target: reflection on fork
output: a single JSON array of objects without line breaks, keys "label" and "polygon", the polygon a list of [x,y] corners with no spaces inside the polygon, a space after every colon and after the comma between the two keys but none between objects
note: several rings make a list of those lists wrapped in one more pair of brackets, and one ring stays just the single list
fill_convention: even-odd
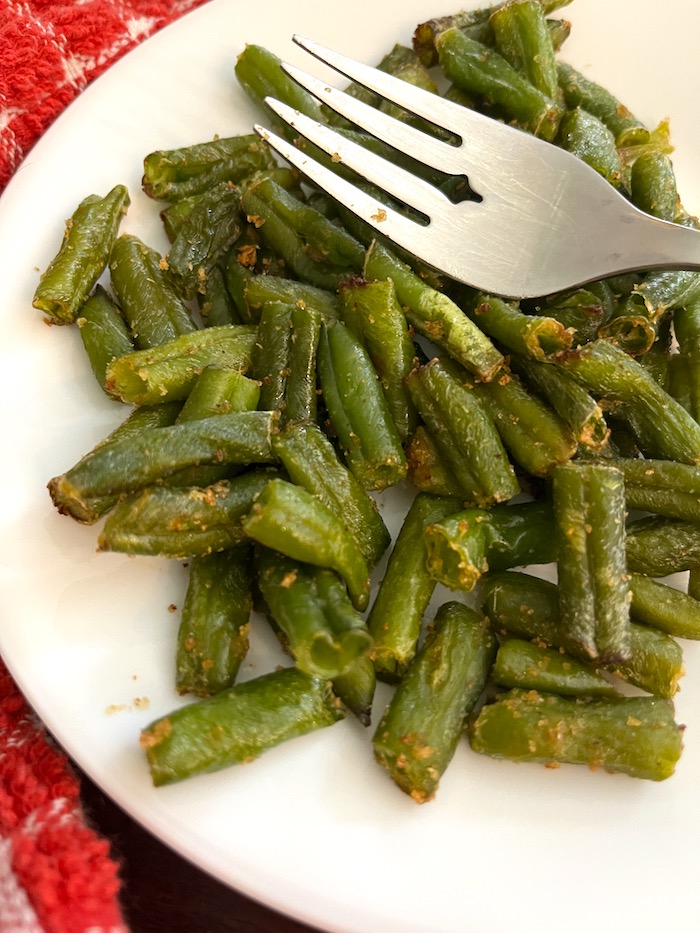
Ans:
[{"label": "reflection on fork", "polygon": [[[337,71],[444,131],[455,143],[424,132],[377,109],[291,65],[283,66],[291,77],[333,111],[416,162],[424,170],[415,174],[271,97],[265,101],[281,119],[332,158],[332,162],[349,169],[378,189],[377,194],[325,165],[280,136],[259,125],[255,128],[278,152],[317,185],[396,244],[452,278],[486,292],[519,299],[550,294],[619,273],[652,268],[700,268],[700,231],[661,220],[639,211],[603,177],[576,156],[548,142],[295,35],[295,42]],[[454,197],[425,177],[425,167],[453,180],[452,189],[466,190],[467,197]],[[386,202],[386,193],[409,209],[396,209]]]}]

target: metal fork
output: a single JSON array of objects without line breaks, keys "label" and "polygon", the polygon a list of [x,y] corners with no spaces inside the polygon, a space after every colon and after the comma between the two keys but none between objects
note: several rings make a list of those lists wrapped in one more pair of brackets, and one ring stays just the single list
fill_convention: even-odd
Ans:
[{"label": "metal fork", "polygon": [[354,60],[297,35],[293,41],[338,72],[457,138],[457,144],[443,141],[366,104],[288,63],[282,66],[289,75],[325,105],[385,143],[432,169],[467,180],[477,197],[455,203],[437,187],[275,99],[265,101],[279,117],[308,140],[420,215],[410,216],[335,173],[280,136],[259,125],[254,128],[281,155],[325,191],[396,244],[448,276],[485,292],[518,299],[547,295],[616,274],[643,269],[700,269],[700,230],[657,219],[637,209],[593,169],[563,149]]}]

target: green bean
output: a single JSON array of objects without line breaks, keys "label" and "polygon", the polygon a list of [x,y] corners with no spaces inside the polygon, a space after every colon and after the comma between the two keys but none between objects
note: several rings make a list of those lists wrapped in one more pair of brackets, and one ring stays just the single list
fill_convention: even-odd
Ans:
[{"label": "green bean", "polygon": [[221,259],[209,269],[202,290],[196,295],[202,322],[204,327],[228,325],[234,325],[243,323],[236,304],[228,288],[224,269],[225,265],[225,259]]},{"label": "green bean", "polygon": [[700,298],[696,298],[673,311],[673,327],[680,353],[685,361],[685,370],[688,392],[688,410],[695,420],[700,420]]},{"label": "green bean", "polygon": [[311,676],[332,679],[345,674],[369,652],[372,639],[360,614],[354,609],[340,580],[334,572],[309,565],[264,547],[257,550],[258,583],[269,613],[282,632],[297,667]]},{"label": "green bean", "polygon": [[110,254],[109,265],[112,287],[119,304],[129,325],[137,347],[144,348],[153,347],[194,331],[196,327],[187,308],[166,274],[164,260],[157,251],[148,246],[133,234],[122,234],[115,241]]},{"label": "green bean", "polygon": [[168,271],[180,292],[188,299],[199,293],[204,293],[208,276],[215,263],[240,235],[242,222],[238,210],[240,190],[225,181],[201,194],[190,213],[187,223],[182,226],[171,245],[166,257]]},{"label": "green bean", "polygon": [[135,491],[151,485],[188,467],[224,463],[236,465],[274,462],[271,439],[276,419],[272,412],[234,412],[208,418],[149,429],[97,447],[66,472],[50,480],[48,487],[54,504],[63,513],[81,515],[85,503],[95,498],[112,496]]},{"label": "green bean", "polygon": [[79,316],[74,319],[80,330],[80,335],[94,374],[99,384],[106,390],[106,370],[112,360],[134,351],[134,345],[128,328],[119,308],[104,288],[98,284],[93,292],[80,307]]},{"label": "green bean", "polygon": [[673,222],[679,214],[679,198],[675,174],[672,163],[667,153],[651,150],[639,155],[632,164],[630,180],[630,196],[633,203],[642,210],[660,219]]},{"label": "green bean", "polygon": [[541,398],[531,393],[517,375],[504,369],[500,377],[488,383],[475,383],[471,389],[483,403],[492,420],[511,459],[534,477],[547,477],[557,465],[567,462],[576,452],[577,441],[573,433],[552,407]]},{"label": "green bean", "polygon": [[610,287],[605,283],[597,283],[565,294],[553,296],[536,313],[555,319],[572,334],[572,346],[580,346],[596,338],[599,330],[612,314],[617,302]]},{"label": "green bean", "polygon": [[366,350],[348,328],[338,320],[323,324],[318,349],[318,376],[324,402],[346,464],[364,488],[368,490],[380,490],[401,482],[406,476],[407,466],[399,434],[391,414],[376,371]]},{"label": "green bean", "polygon": [[463,384],[438,357],[413,370],[406,381],[411,397],[435,444],[462,490],[464,500],[482,506],[509,499],[519,491],[518,482],[488,409],[477,393]]},{"label": "green bean", "polygon": [[631,606],[632,618],[641,623],[648,625],[674,637],[696,640],[700,639],[700,603],[694,597],[671,586],[638,573],[631,573],[630,578]]},{"label": "green bean", "polygon": [[392,280],[409,322],[416,331],[443,349],[481,379],[490,380],[503,364],[502,354],[495,348],[489,339],[461,310],[449,297],[428,285],[408,266],[387,249],[376,242],[367,250],[364,269],[366,279]]},{"label": "green bean", "polygon": [[560,123],[556,144],[575,155],[594,169],[608,181],[615,188],[627,189],[627,177],[623,167],[613,134],[607,126],[596,116],[578,106],[565,113]]},{"label": "green bean", "polygon": [[188,583],[178,633],[176,656],[176,687],[179,693],[190,693],[200,696],[210,696],[230,687],[234,682],[249,645],[249,619],[252,608],[252,573],[250,547],[245,546],[194,558],[190,563]]},{"label": "green bean", "polygon": [[255,325],[220,325],[181,335],[154,347],[135,351],[112,361],[106,369],[106,387],[108,392],[125,402],[136,404],[154,404],[186,398],[204,368],[233,369],[245,372],[249,370],[257,331]]},{"label": "green bean", "polygon": [[531,359],[543,360],[555,353],[569,348],[572,344],[572,336],[568,329],[553,318],[541,315],[530,315],[523,313],[515,303],[506,301],[496,297],[479,294],[466,309],[472,320],[486,333],[508,349]]},{"label": "green bean", "polygon": [[192,421],[232,412],[255,411],[258,407],[260,392],[259,384],[236,370],[220,369],[211,367],[203,370],[196,380],[177,418],[177,422]]},{"label": "green bean", "polygon": [[637,778],[661,781],[672,775],[682,750],[682,728],[675,722],[673,706],[670,701],[654,697],[627,697],[596,699],[565,697],[528,690],[514,689],[482,708],[470,731],[470,743],[473,750],[493,757],[525,762],[584,764],[593,770],[602,769],[611,773],[622,773]]},{"label": "green bean", "polygon": [[293,483],[303,487],[336,514],[340,516],[359,546],[370,568],[374,567],[386,550],[390,542],[390,536],[374,500],[368,494],[360,483],[340,459],[331,441],[317,424],[298,422],[289,424],[273,437],[273,449]]},{"label": "green bean", "polygon": [[243,288],[243,299],[247,306],[250,320],[258,320],[265,304],[275,302],[283,302],[307,308],[318,313],[327,321],[338,317],[338,299],[334,292],[293,280],[274,275],[253,275],[246,278]]},{"label": "green bean", "polygon": [[172,487],[156,485],[122,498],[108,517],[98,538],[98,550],[181,559],[186,559],[232,548],[245,543],[247,539],[243,529],[243,521],[250,511],[257,496],[270,480],[272,474],[262,471],[251,471],[207,487]]},{"label": "green bean", "polygon": [[601,399],[629,424],[641,445],[650,456],[690,463],[700,462],[700,426],[654,379],[643,367],[619,348],[603,340],[597,340],[584,346],[558,355],[555,362],[596,396]]},{"label": "green bean", "polygon": [[605,665],[629,659],[629,585],[626,566],[625,545],[625,518],[624,475],[614,467],[598,462],[574,462],[556,468],[553,473],[552,492],[558,551],[558,569],[560,616],[569,642],[576,642],[583,654]]},{"label": "green bean", "polygon": [[263,307],[258,326],[257,337],[252,358],[251,373],[261,384],[260,408],[280,412],[281,423],[316,420],[317,411],[316,358],[321,326],[321,316],[309,308],[280,303],[270,303]]},{"label": "green bean", "polygon": [[476,509],[461,510],[425,528],[425,541],[428,571],[441,583],[452,589],[472,590],[487,570],[503,570],[520,565],[546,563],[557,560],[558,552],[553,511],[549,503],[535,501],[508,505],[497,505],[488,510]]},{"label": "green bean", "polygon": [[568,108],[580,107],[597,117],[605,124],[612,133],[619,148],[648,142],[650,136],[649,131],[630,111],[605,88],[576,71],[571,65],[560,60],[557,64],[559,81]]},{"label": "green bean", "polygon": [[608,462],[617,468],[623,474],[625,485],[625,496],[628,509],[637,509],[672,518],[695,522],[700,522],[700,471],[697,467],[672,461],[649,459],[614,458]]},{"label": "green bean", "polygon": [[[569,639],[560,619],[558,586],[548,581],[515,571],[493,572],[485,578],[482,588],[483,607],[495,628],[513,635],[567,651],[580,660],[590,661],[576,642]],[[610,666],[611,673],[647,692],[664,697],[672,697],[678,689],[678,682],[684,673],[682,650],[675,640],[662,632],[632,622],[629,626],[631,656],[629,660]]]},{"label": "green bean", "polygon": [[500,642],[491,674],[495,683],[505,687],[542,691],[566,696],[613,697],[620,695],[613,684],[596,668],[557,649],[547,648],[522,639],[508,637]]},{"label": "green bean", "polygon": [[367,655],[356,662],[345,672],[333,678],[332,683],[334,693],[355,716],[365,728],[371,724],[372,705],[376,687],[376,675],[371,657]]},{"label": "green bean", "polygon": [[489,22],[494,33],[495,44],[500,54],[536,88],[543,94],[552,99],[556,99],[558,92],[558,80],[555,59],[555,52],[543,7],[537,0],[515,0],[500,6],[490,15]]},{"label": "green bean", "polygon": [[609,318],[598,330],[598,337],[606,339],[613,343],[631,356],[644,357],[652,347],[658,335],[656,322],[651,319],[643,298],[639,293],[633,292],[620,302]]},{"label": "green bean", "polygon": [[406,444],[407,470],[407,477],[418,490],[440,496],[450,496],[460,499],[463,495],[463,490],[439,451],[434,441],[424,425],[419,424]]},{"label": "green bean", "polygon": [[387,564],[368,617],[368,626],[374,641],[373,656],[377,676],[384,680],[395,681],[401,678],[414,655],[420,634],[423,617],[437,583],[427,570],[424,531],[427,525],[451,514],[460,506],[457,500],[419,493],[413,501],[404,519]]},{"label": "green bean", "polygon": [[346,582],[353,605],[360,610],[367,608],[370,586],[367,563],[362,552],[340,517],[305,489],[282,479],[276,478],[271,480],[258,497],[249,515],[244,522],[244,530],[250,538],[295,560],[335,570]]},{"label": "green bean", "polygon": [[[118,442],[127,437],[140,435],[142,431],[174,424],[181,409],[180,403],[173,402],[155,406],[144,406],[131,410],[130,414],[98,445],[103,447],[113,442]],[[70,514],[73,519],[84,524],[94,524],[117,504],[119,497],[115,495],[87,498],[80,502],[73,502]],[[63,510],[59,505],[59,511]]]},{"label": "green bean", "polygon": [[116,185],[106,196],[90,195],[80,202],[67,224],[60,248],[40,277],[32,301],[33,307],[47,314],[52,322],[60,324],[72,323],[106,266],[120,223],[130,204],[129,191],[122,185]]},{"label": "green bean", "polygon": [[435,796],[441,778],[453,756],[467,720],[485,686],[495,651],[495,641],[486,619],[480,614],[457,602],[448,602],[440,607],[424,642],[397,687],[377,727],[373,740],[375,758],[397,785],[417,803],[427,802]]},{"label": "green bean", "polygon": [[144,158],[143,190],[151,198],[173,202],[202,193],[221,182],[238,183],[258,171],[276,168],[276,163],[269,147],[256,133],[220,138],[175,149],[154,151]]},{"label": "green bean", "polygon": [[663,577],[673,573],[688,571],[700,564],[700,524],[683,520],[653,515],[631,521],[627,527],[627,565],[630,570],[656,577]]},{"label": "green bean", "polygon": [[292,667],[272,672],[229,688],[208,699],[177,709],[152,723],[142,731],[140,740],[148,761],[153,782],[157,786],[168,784],[199,774],[215,771],[231,765],[249,762],[268,749],[290,739],[330,725],[343,718],[344,712],[325,681],[313,678]]},{"label": "green bean", "polygon": [[328,219],[316,209],[305,203],[269,177],[263,177],[257,182],[246,187],[241,198],[241,207],[248,220],[255,224],[263,241],[277,252],[298,278],[314,286],[333,290],[342,279],[361,271],[365,250],[351,235]]},{"label": "green bean", "polygon": [[400,438],[403,442],[416,427],[417,415],[404,382],[412,368],[416,354],[416,349],[408,328],[407,322],[398,301],[393,283],[389,280],[369,282],[363,279],[352,278],[339,286],[340,314],[343,321],[364,346],[375,368]]},{"label": "green bean", "polygon": [[522,359],[513,359],[512,364],[515,369],[554,410],[573,433],[579,446],[594,452],[601,450],[609,438],[610,432],[600,405],[587,390],[559,368],[545,363]]},{"label": "green bean", "polygon": [[563,109],[556,101],[536,88],[494,50],[470,37],[456,26],[437,35],[435,42],[440,64],[448,79],[459,87],[495,105],[523,128],[547,140],[554,140]]}]

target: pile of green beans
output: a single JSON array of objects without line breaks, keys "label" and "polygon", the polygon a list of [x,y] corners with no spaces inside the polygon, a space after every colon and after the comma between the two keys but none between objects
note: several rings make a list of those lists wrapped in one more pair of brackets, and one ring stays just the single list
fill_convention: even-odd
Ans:
[{"label": "pile of green beans", "polygon": [[[375,719],[373,756],[399,788],[419,803],[432,798],[460,740],[482,754],[519,761],[578,764],[657,781],[672,775],[683,746],[672,702],[683,672],[682,639],[700,639],[700,274],[683,271],[631,274],[520,304],[457,285],[387,243],[274,157],[252,133],[149,154],[144,159],[143,192],[159,205],[170,249],[163,255],[120,227],[131,200],[124,186],[84,199],[71,219],[61,248],[39,282],[33,304],[54,323],[76,325],[97,381],[129,411],[113,434],[47,485],[57,510],[98,530],[99,549],[188,561],[189,582],[177,639],[174,685],[193,701],[149,725],[140,736],[155,784],[167,783],[250,759],[281,742],[353,715],[366,727]],[[591,164],[636,205],[668,221],[695,225],[676,192],[667,125],[647,129],[613,94],[576,72],[559,54],[571,27],[551,14],[571,0],[509,0],[487,9],[428,20],[417,26],[412,46],[396,45],[379,64],[382,69],[563,146]],[[385,148],[344,123],[286,78],[272,52],[250,45],[237,58],[235,76],[254,102],[270,94],[376,149]],[[271,625],[290,660],[286,667],[244,682],[237,679],[253,625]],[[403,502],[402,525],[393,543],[377,503]],[[556,585],[522,568],[556,563]],[[386,709],[375,710],[376,680],[392,685]],[[689,570],[688,593],[659,578]],[[360,87],[348,91],[387,108]],[[428,180],[451,193],[449,178]],[[436,594],[440,608],[426,619]]]}]

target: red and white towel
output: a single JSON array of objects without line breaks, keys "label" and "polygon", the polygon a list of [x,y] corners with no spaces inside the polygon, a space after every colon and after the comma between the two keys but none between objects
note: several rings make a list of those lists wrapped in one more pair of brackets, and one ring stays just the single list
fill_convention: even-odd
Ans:
[{"label": "red and white towel", "polygon": [[[81,809],[79,783],[65,755],[59,750],[32,713],[0,659],[0,933],[127,933],[119,901],[119,872],[106,840],[89,826]],[[203,4],[204,0],[0,0],[0,193],[33,145],[68,104],[94,79],[124,53],[173,20]]]}]

